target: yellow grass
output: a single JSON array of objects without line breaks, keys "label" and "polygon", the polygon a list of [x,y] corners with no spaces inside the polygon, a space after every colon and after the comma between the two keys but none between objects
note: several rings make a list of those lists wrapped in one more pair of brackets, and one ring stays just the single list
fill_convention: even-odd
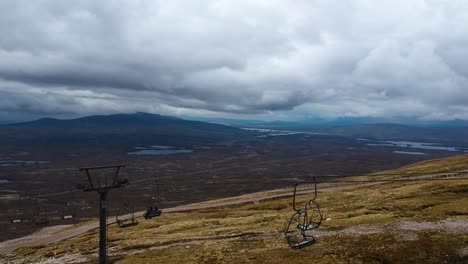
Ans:
[{"label": "yellow grass", "polygon": [[[352,234],[338,233],[320,238],[315,245],[301,250],[291,250],[282,235],[285,226],[292,213],[292,203],[290,198],[283,198],[255,204],[249,204],[181,213],[164,214],[160,217],[149,221],[140,218],[138,226],[122,229],[114,225],[109,227],[110,252],[113,256],[112,261],[116,263],[318,263],[461,263],[468,260],[458,252],[468,246],[468,232],[450,234],[435,230],[407,231],[390,230],[382,231],[372,234]],[[339,230],[361,226],[382,226],[403,221],[435,221],[449,219],[468,219],[468,180],[452,181],[405,182],[387,183],[371,186],[358,187],[342,191],[320,193],[317,200],[321,206],[326,220],[319,229],[323,231]],[[55,251],[59,255],[73,253],[92,254],[97,252],[98,239],[96,230],[69,240],[43,247],[20,249],[16,252],[16,258],[28,256],[28,261],[51,255]],[[429,173],[468,169],[468,154],[451,158],[419,163],[396,170],[395,172],[407,174],[425,172]],[[303,202],[308,201],[306,196],[299,198]],[[403,239],[407,235],[411,235],[412,239]]]}]

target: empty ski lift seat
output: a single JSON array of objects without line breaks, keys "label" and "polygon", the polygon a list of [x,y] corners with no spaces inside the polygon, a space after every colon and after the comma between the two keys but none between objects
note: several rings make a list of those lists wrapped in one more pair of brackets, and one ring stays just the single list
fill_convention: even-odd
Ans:
[{"label": "empty ski lift seat", "polygon": [[135,217],[134,213],[134,209],[133,206],[130,206],[129,203],[124,203],[119,209],[116,216],[116,223],[117,223],[119,227],[124,228],[134,226],[138,224],[138,222]]}]

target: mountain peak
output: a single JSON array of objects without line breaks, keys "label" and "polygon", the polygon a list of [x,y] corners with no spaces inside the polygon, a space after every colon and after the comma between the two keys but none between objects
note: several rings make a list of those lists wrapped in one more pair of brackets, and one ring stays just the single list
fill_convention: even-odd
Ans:
[{"label": "mountain peak", "polygon": [[176,117],[140,112],[135,113],[125,113],[105,115],[95,115],[72,119],[62,119],[44,118],[33,121],[6,125],[2,126],[5,128],[11,128],[30,131],[27,133],[33,133],[39,131],[58,134],[66,133],[103,134],[115,134],[115,133],[132,135],[136,134],[157,135],[182,135],[200,137],[229,137],[248,133],[241,129],[219,124],[210,123],[198,121],[192,121],[181,119]]}]

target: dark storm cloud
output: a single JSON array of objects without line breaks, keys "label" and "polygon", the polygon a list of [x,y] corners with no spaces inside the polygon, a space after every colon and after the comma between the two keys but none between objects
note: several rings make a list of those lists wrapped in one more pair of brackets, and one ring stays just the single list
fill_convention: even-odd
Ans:
[{"label": "dark storm cloud", "polygon": [[59,116],[117,112],[147,111],[166,114],[249,115],[272,118],[319,116],[324,117],[351,116],[414,116],[424,119],[468,119],[468,70],[466,59],[468,55],[468,4],[460,1],[294,1],[56,1],[0,1],[0,112],[15,115],[42,115]]}]

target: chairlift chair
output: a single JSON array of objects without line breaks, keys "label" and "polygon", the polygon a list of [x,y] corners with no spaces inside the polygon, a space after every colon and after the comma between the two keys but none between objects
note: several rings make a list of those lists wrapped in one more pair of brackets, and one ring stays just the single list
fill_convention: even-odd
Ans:
[{"label": "chairlift chair", "polygon": [[[295,211],[293,215],[290,219],[285,230],[285,237],[287,240],[290,247],[294,249],[299,249],[311,245],[315,242],[315,238],[306,232],[317,228],[322,224],[323,215],[318,204],[315,200],[317,196],[317,184],[314,176],[312,185],[307,183],[296,183],[294,187],[293,196],[293,210]],[[311,195],[308,202],[302,207],[300,207],[296,197],[303,194]]]},{"label": "chairlift chair", "polygon": [[[156,201],[153,206],[150,206],[144,214],[144,218],[148,220],[148,219],[152,219],[153,217],[157,217],[161,215],[162,214],[162,210],[158,208]],[[152,199],[153,200],[157,200],[157,197],[153,196]]]},{"label": "chairlift chair", "polygon": [[17,210],[16,208],[14,215],[10,215],[9,219],[10,223],[14,224],[18,224],[23,223],[27,221],[26,212],[24,206],[24,199],[22,198],[20,198],[17,205],[16,206]]},{"label": "chairlift chair", "polygon": [[160,208],[159,210],[160,200],[160,186],[158,180],[159,179],[155,179],[156,187],[156,194],[151,197],[151,202],[150,200],[151,205],[148,207],[147,211],[143,215],[146,220],[151,219],[154,217],[158,217],[159,216],[162,214],[162,210]]},{"label": "chairlift chair", "polygon": [[317,229],[321,224],[323,220],[323,215],[320,209],[320,207],[316,201],[310,200],[312,201],[307,202],[304,209],[305,214],[304,217],[306,218],[307,226],[303,229],[308,230]]},{"label": "chairlift chair", "polygon": [[60,217],[63,220],[67,220],[74,219],[76,216],[76,209],[74,205],[70,202],[69,201],[62,211]]},{"label": "chairlift chair", "polygon": [[10,218],[9,221],[13,224],[17,224],[24,223],[25,221],[23,212],[19,210],[16,210],[16,211],[15,215]]},{"label": "chairlift chair", "polygon": [[297,200],[298,197],[302,195],[307,196],[309,201],[315,201],[316,198],[318,193],[317,186],[316,178],[314,176],[313,178],[313,182],[311,183],[301,182],[295,183],[293,193],[293,210],[297,212],[298,211],[302,210],[303,207],[299,205],[299,203]]},{"label": "chairlift chair", "polygon": [[315,243],[315,238],[311,235],[305,232],[308,231],[304,228],[307,224],[306,222],[307,217],[304,212],[296,212],[290,219],[287,225],[285,233],[285,237],[290,247],[294,249],[300,249],[311,245]]},{"label": "chairlift chair", "polygon": [[119,208],[116,217],[116,223],[117,223],[119,227],[124,228],[134,226],[138,224],[138,222],[135,217],[134,211],[134,207],[132,206],[127,202],[124,202]]}]

